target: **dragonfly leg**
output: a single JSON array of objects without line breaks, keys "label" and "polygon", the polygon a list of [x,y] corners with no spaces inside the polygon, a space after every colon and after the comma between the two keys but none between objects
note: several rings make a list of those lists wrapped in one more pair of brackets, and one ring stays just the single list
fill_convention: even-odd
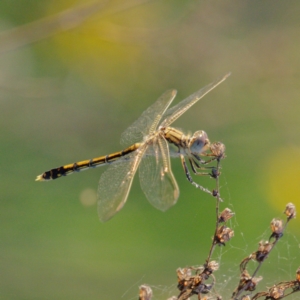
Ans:
[{"label": "dragonfly leg", "polygon": [[192,154],[197,160],[200,164],[205,165],[211,163],[213,161],[217,160],[217,157],[211,153],[201,153],[201,156],[211,157],[212,156],[214,157],[208,160],[207,161],[203,159],[198,155]]},{"label": "dragonfly leg", "polygon": [[[183,155],[181,154],[180,156],[182,165],[185,172],[187,178],[190,183],[191,183],[197,188],[211,195],[213,195],[213,193],[209,190],[203,187],[195,182],[194,181],[192,178],[188,169]],[[212,175],[208,173],[207,173],[206,175]],[[204,172],[203,175],[205,175]]]},{"label": "dragonfly leg", "polygon": [[189,157],[188,160],[189,158],[190,165],[192,170],[194,174],[202,176],[202,175],[206,175],[210,176],[213,174],[211,173],[203,172],[199,172],[196,170],[211,170],[209,169],[213,170],[215,168],[213,167],[208,167],[200,166],[196,161]]},{"label": "dragonfly leg", "polygon": [[[197,175],[208,175],[213,178],[215,179],[220,175],[220,171],[214,166],[209,167],[207,166],[203,167],[199,165],[196,161],[189,157],[189,161],[194,174]],[[199,170],[211,170],[211,172],[209,173],[199,172],[195,169],[197,168]]]}]

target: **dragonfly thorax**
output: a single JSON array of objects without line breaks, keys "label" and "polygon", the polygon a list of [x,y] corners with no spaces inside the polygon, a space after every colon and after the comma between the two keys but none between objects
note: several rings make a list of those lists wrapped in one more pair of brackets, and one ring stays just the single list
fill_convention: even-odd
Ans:
[{"label": "dragonfly thorax", "polygon": [[188,142],[188,147],[191,153],[197,155],[198,155],[208,150],[209,148],[210,142],[207,135],[205,131],[201,130],[199,130],[194,133],[192,137],[191,136]]}]

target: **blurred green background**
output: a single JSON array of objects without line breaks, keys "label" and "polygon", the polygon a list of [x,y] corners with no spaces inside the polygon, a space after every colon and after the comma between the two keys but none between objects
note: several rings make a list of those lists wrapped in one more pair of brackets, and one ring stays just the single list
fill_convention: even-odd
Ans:
[{"label": "blurred green background", "polygon": [[[202,264],[207,256],[214,227],[215,202],[187,182],[178,160],[172,160],[173,170],[181,190],[181,195],[177,204],[165,213],[156,210],[147,201],[136,178],[126,206],[109,222],[103,224],[98,221],[95,198],[98,181],[104,169],[100,168],[47,183],[34,182],[36,176],[54,167],[120,150],[119,138],[122,132],[168,88],[177,88],[176,103],[231,70],[232,75],[172,125],[188,131],[205,130],[212,141],[221,141],[226,145],[227,157],[222,163],[221,194],[224,201],[222,208],[229,207],[237,214],[231,223],[236,237],[223,248],[218,248],[213,257],[221,262],[221,269],[217,272],[218,288],[224,299],[229,297],[238,279],[238,263],[256,249],[258,242],[269,237],[269,223],[273,217],[281,217],[286,203],[291,202],[299,206],[300,128],[300,17],[300,2],[262,1],[102,1],[88,3],[82,0],[30,0],[0,2],[0,87],[1,160],[0,299],[137,299],[139,285],[147,283],[152,286],[156,300],[177,295],[175,270],[180,267]],[[261,269],[264,280],[259,287],[260,291],[278,281],[293,279],[295,271],[300,264],[299,246],[300,242],[299,220],[295,219],[290,225],[282,241]],[[212,189],[215,182],[206,178],[195,178],[199,183]]]}]

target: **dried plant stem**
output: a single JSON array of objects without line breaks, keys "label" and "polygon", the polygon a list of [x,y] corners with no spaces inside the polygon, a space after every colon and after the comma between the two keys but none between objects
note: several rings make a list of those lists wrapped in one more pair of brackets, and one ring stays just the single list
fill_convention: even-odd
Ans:
[{"label": "dried plant stem", "polygon": [[[216,206],[215,210],[216,216],[216,220],[214,234],[207,258],[202,266],[198,267],[178,268],[177,272],[179,295],[171,297],[167,300],[189,300],[191,296],[197,295],[198,299],[212,299],[219,300],[223,297],[214,291],[214,287],[216,280],[213,273],[219,269],[219,263],[211,260],[216,245],[223,246],[233,237],[234,232],[224,224],[235,214],[231,210],[227,208],[220,212],[220,203],[222,200],[220,197],[220,185],[219,178],[221,166],[220,161],[224,156],[225,146],[220,143],[214,143],[211,147],[211,152],[208,156],[213,156],[213,158],[203,163],[210,163],[217,160],[216,167],[211,167],[211,172],[210,176],[216,180],[216,189],[209,193],[216,198]],[[273,219],[271,222],[271,229],[272,233],[269,240],[260,242],[257,250],[242,260],[240,264],[240,279],[238,285],[232,293],[231,300],[256,300],[261,297],[267,300],[278,300],[300,291],[300,266],[296,272],[296,279],[291,281],[285,281],[275,284],[266,291],[257,293],[253,297],[252,293],[256,288],[258,282],[262,280],[262,277],[255,277],[259,271],[263,263],[281,238],[290,220],[296,217],[296,210],[294,204],[288,202],[284,212],[287,217],[286,223],[279,219]],[[140,290],[140,300],[150,300],[152,296],[152,289],[146,289],[144,284]],[[246,268],[250,261],[256,261],[257,265],[251,276]],[[210,283],[207,282],[210,278]]]},{"label": "dried plant stem", "polygon": [[[258,282],[262,280],[262,277],[255,277],[261,267],[263,263],[269,256],[271,252],[278,242],[282,236],[290,220],[294,218],[296,214],[295,207],[292,203],[287,204],[284,214],[285,213],[287,215],[287,219],[284,225],[281,219],[273,219],[271,222],[271,227],[272,233],[269,239],[269,241],[265,242],[261,241],[259,244],[259,249],[243,260],[240,265],[241,274],[240,281],[238,287],[234,291],[232,295],[231,299],[236,300],[247,298],[253,300],[263,297],[274,299],[281,299],[294,292],[295,290],[288,294],[284,295],[285,289],[297,286],[297,290],[299,285],[299,280],[287,282],[283,285],[280,283],[272,287],[268,292],[264,292],[258,293],[254,296],[246,295],[242,296],[242,293],[246,291],[254,291]],[[248,263],[252,260],[257,261],[258,264],[251,277],[246,268]],[[274,240],[271,244],[270,241],[273,238]],[[276,292],[276,297],[274,296]]]},{"label": "dried plant stem", "polygon": [[[216,224],[215,228],[214,237],[216,236],[219,225],[219,214],[221,198],[220,197],[220,189],[219,180],[219,176],[217,176],[216,179]],[[209,263],[215,247],[216,246],[215,239],[213,239],[209,252],[208,256],[206,260],[206,264],[208,264]],[[220,172],[220,159],[217,159],[217,164],[216,168],[218,175]]]}]

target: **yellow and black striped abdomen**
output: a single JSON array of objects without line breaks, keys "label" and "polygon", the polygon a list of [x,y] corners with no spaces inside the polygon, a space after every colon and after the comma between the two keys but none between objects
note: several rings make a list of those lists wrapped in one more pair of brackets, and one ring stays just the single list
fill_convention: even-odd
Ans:
[{"label": "yellow and black striped abdomen", "polygon": [[112,163],[120,158],[129,154],[139,148],[141,144],[137,143],[121,151],[113,153],[108,155],[95,158],[74,163],[55,168],[45,172],[42,174],[37,176],[36,181],[42,181],[53,180],[65,176],[69,175],[75,172],[79,172],[83,170],[87,170],[87,169],[101,166],[107,164]]}]

